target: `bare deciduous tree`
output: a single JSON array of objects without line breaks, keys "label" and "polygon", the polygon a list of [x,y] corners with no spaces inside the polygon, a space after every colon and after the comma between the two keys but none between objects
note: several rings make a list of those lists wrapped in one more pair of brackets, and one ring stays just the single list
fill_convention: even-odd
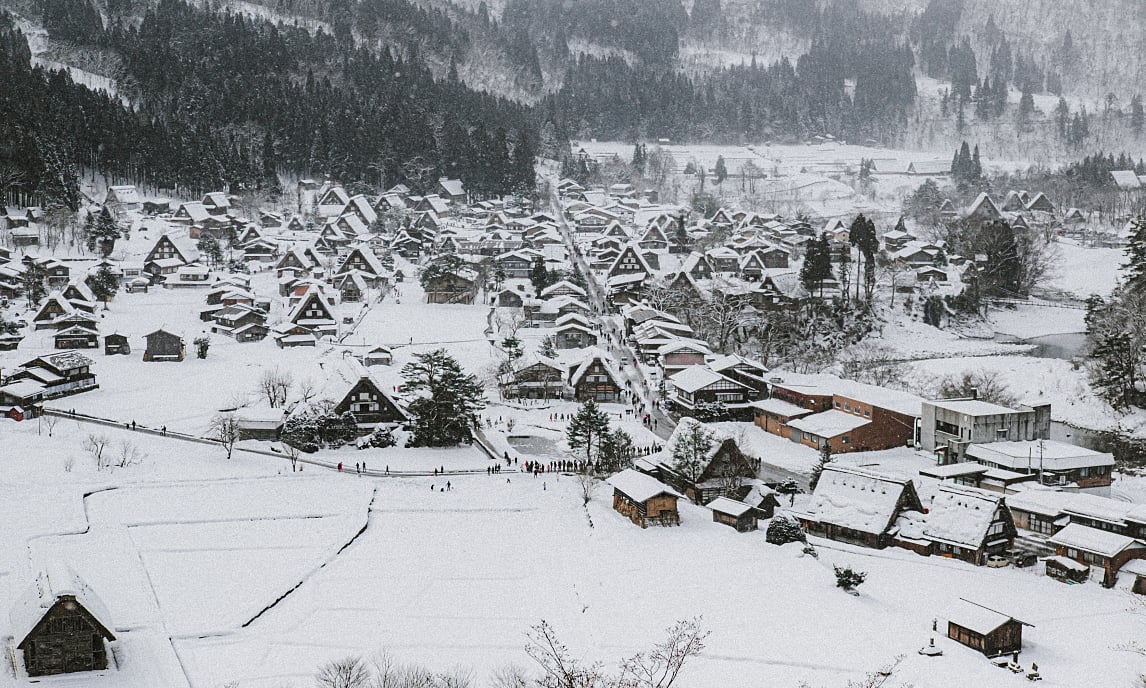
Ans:
[{"label": "bare deciduous tree", "polygon": [[360,657],[351,656],[340,660],[329,662],[321,668],[315,677],[315,688],[367,688],[371,679],[370,670]]},{"label": "bare deciduous tree", "polygon": [[124,439],[119,442],[116,449],[116,465],[121,468],[141,463],[146,458],[146,454],[139,449],[139,447],[129,440]]},{"label": "bare deciduous tree", "polygon": [[51,414],[45,414],[41,416],[41,420],[48,432],[49,437],[52,437],[55,427],[59,421],[59,417]]},{"label": "bare deciduous tree", "polygon": [[259,380],[259,391],[266,399],[271,408],[278,408],[284,406],[286,402],[293,384],[293,377],[289,371],[285,371],[277,368],[271,369],[265,369]]},{"label": "bare deciduous tree", "polygon": [[705,647],[705,640],[710,632],[703,629],[699,617],[691,619],[678,621],[666,631],[667,635],[665,640],[653,646],[651,650],[635,654],[621,663],[621,677],[617,684],[626,688],[671,688],[688,659],[700,653]]},{"label": "bare deciduous tree", "polygon": [[581,497],[583,501],[583,505],[588,505],[591,500],[598,480],[587,470],[577,474],[577,479]]},{"label": "bare deciduous tree", "polygon": [[588,664],[572,656],[568,648],[558,639],[555,630],[543,619],[539,624],[532,627],[527,635],[526,653],[542,668],[543,675],[537,681],[538,688],[598,688],[606,685],[607,677],[600,662]]},{"label": "bare deciduous tree", "polygon": [[238,441],[240,433],[238,421],[231,414],[218,414],[211,419],[209,427],[211,437],[220,443],[227,450],[227,458],[231,459],[235,443]]},{"label": "bare deciduous tree", "polygon": [[109,447],[111,441],[106,435],[91,433],[83,440],[82,448],[91,455],[95,463],[97,470],[102,470],[111,466]]}]

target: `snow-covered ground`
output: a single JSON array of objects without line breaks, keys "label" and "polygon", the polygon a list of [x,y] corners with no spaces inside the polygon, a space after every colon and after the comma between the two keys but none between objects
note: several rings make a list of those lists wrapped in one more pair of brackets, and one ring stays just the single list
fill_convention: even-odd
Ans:
[{"label": "snow-covered ground", "polygon": [[[1125,686],[1141,669],[1139,658],[1116,647],[1142,633],[1146,610],[1126,594],[1092,585],[1065,586],[1029,570],[994,570],[897,550],[872,551],[822,541],[819,560],[801,554],[799,546],[768,546],[762,531],[743,535],[714,522],[706,509],[683,503],[681,528],[640,530],[610,508],[610,491],[601,485],[585,510],[574,478],[554,474],[454,477],[449,492],[433,477],[373,480],[346,474],[279,474],[283,464],[249,455],[227,462],[218,449],[148,437],[150,457],[142,465],[100,473],[79,462],[70,473],[41,454],[77,444],[86,430],[66,421],[47,439],[30,424],[4,429],[16,477],[4,486],[4,599],[27,584],[30,569],[63,558],[101,594],[117,631],[120,668],[85,677],[84,685],[97,686],[307,686],[318,664],[350,654],[379,652],[438,668],[464,667],[483,685],[496,669],[510,663],[529,666],[523,650],[527,628],[545,618],[578,655],[611,663],[648,646],[676,619],[700,616],[711,633],[706,651],[685,670],[685,685],[841,685],[904,655],[898,679],[925,686],[1001,685],[1018,679],[992,666],[981,655],[943,638],[944,610],[961,597],[992,605],[1027,622],[1023,663],[1037,662],[1049,685]],[[794,468],[807,468],[815,453],[754,429],[747,444]],[[904,471],[927,461],[907,449],[856,456],[856,460]],[[858,598],[835,589],[832,565],[849,564],[869,572]],[[914,653],[933,637],[946,654],[932,659]],[[16,504],[38,504],[38,515],[16,516]],[[0,671],[0,686],[29,685]]]}]

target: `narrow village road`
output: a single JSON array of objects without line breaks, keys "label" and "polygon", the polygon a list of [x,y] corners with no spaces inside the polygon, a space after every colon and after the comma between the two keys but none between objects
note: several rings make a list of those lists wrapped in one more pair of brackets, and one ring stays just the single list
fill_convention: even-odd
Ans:
[{"label": "narrow village road", "polygon": [[607,340],[609,346],[616,348],[621,364],[620,368],[630,383],[632,392],[637,401],[644,404],[645,410],[655,422],[649,428],[659,437],[667,441],[676,425],[656,403],[659,390],[647,380],[643,371],[638,364],[639,359],[626,340],[623,325],[618,327],[608,315],[609,309],[605,290],[598,282],[585,258],[577,248],[574,232],[567,221],[556,193],[556,182],[551,180],[551,205],[566,244],[569,255],[585,277],[591,306],[600,332]]}]

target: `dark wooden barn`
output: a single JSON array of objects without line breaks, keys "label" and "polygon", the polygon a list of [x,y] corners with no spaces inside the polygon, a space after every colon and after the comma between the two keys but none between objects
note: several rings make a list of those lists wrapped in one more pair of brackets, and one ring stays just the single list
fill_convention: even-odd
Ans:
[{"label": "dark wooden barn", "polygon": [[146,349],[143,356],[143,361],[169,361],[180,362],[184,359],[185,347],[183,339],[178,335],[161,329],[145,335]]},{"label": "dark wooden barn", "polygon": [[115,640],[102,605],[85,585],[72,575],[58,576],[54,574],[42,577],[18,603],[12,614],[18,649],[23,655],[25,669],[29,677],[106,669],[110,665],[105,641]]},{"label": "dark wooden barn", "polygon": [[127,355],[131,352],[129,340],[127,336],[119,333],[114,333],[104,336],[104,349],[105,355]]}]

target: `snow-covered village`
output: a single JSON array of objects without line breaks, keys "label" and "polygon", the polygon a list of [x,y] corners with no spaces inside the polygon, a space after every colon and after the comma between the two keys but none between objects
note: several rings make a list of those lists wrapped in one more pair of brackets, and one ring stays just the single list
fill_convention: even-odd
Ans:
[{"label": "snow-covered village", "polygon": [[[1146,186],[1140,97],[1096,96],[1082,72],[1097,59],[1088,31],[1044,54],[968,2],[834,3],[816,11],[760,0],[779,15],[744,20],[781,31],[769,66],[735,24],[741,5],[697,0],[676,20],[634,9],[651,27],[678,21],[673,70],[643,73],[668,50],[622,18],[610,29],[546,0],[474,5],[362,0],[327,10],[303,2],[194,4],[43,0],[0,4],[0,70],[17,84],[0,101],[0,671],[0,688],[555,688],[1092,686],[1146,687]],[[842,47],[831,26],[863,25],[915,56],[864,43],[848,55],[915,82],[880,81],[887,103],[872,105],[869,82],[797,39],[809,21]],[[674,78],[677,95],[717,105],[734,90],[747,110],[702,126],[647,99],[647,83]],[[808,93],[826,90],[840,69],[840,102],[809,106]],[[600,99],[630,83],[637,112]],[[788,73],[811,92],[768,91]],[[1115,72],[1102,77],[1130,90],[1137,77]]]}]

